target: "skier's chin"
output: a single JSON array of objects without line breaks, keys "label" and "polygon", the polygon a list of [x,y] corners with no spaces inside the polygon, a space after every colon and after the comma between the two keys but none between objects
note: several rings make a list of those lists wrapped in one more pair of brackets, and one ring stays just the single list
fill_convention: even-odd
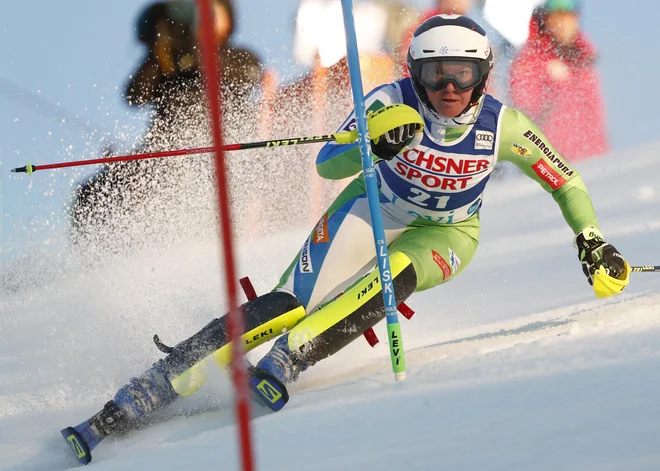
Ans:
[{"label": "skier's chin", "polygon": [[446,98],[444,99],[437,99],[433,104],[435,109],[439,114],[448,118],[454,118],[459,116],[465,107],[459,99],[453,98]]}]

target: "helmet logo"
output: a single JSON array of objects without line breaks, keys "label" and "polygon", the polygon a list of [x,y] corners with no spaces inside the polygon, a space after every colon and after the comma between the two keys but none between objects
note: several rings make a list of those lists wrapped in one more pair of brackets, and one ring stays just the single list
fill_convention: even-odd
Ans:
[{"label": "helmet logo", "polygon": [[484,57],[488,57],[491,51],[490,45],[488,45],[485,50],[485,54]]},{"label": "helmet logo", "polygon": [[439,54],[443,55],[447,55],[449,51],[448,47],[446,46],[441,46],[439,50]]}]

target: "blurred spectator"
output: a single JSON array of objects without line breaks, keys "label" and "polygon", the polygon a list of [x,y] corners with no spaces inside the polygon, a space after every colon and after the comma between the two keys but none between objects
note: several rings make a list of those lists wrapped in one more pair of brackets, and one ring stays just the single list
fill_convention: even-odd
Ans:
[{"label": "blurred spectator", "polygon": [[512,65],[510,91],[513,106],[526,113],[539,127],[567,160],[573,161],[601,154],[608,150],[603,99],[600,88],[599,77],[596,67],[596,52],[585,35],[579,28],[580,6],[578,0],[548,0],[535,11],[530,22],[530,32],[528,41]]},{"label": "blurred spectator", "polygon": [[[327,75],[334,84],[346,88],[348,84],[345,37],[341,4],[340,0],[302,0],[297,13],[293,54],[298,62],[311,68],[313,70],[296,83],[306,89],[310,89],[308,79],[313,81],[314,69],[321,68],[327,71]],[[391,31],[406,17],[402,15],[404,7],[390,0],[369,1],[358,0],[353,3],[357,38],[360,48],[360,55],[364,60],[361,66],[366,92],[376,85],[393,79],[395,63],[388,48],[388,41]],[[398,15],[399,22],[391,21],[393,15]]]},{"label": "blurred spectator", "polygon": [[[277,96],[278,108],[288,108],[305,115],[302,124],[310,126],[308,132],[320,132],[335,127],[353,109],[347,60],[341,0],[302,0],[297,12],[293,51],[294,57],[298,63],[309,67],[309,72],[281,89]],[[397,76],[394,54],[402,28],[407,28],[417,15],[401,1],[391,0],[355,0],[354,5],[354,17],[359,47],[363,88],[366,93],[379,84],[393,81]]]},{"label": "blurred spectator", "polygon": [[[138,39],[146,48],[146,56],[126,86],[125,99],[130,106],[152,108],[151,119],[143,141],[135,151],[140,152],[163,150],[176,146],[193,146],[198,138],[208,136],[208,122],[205,110],[206,99],[200,67],[201,61],[197,30],[196,7],[193,1],[162,1],[151,4],[142,11],[136,25]],[[171,170],[172,166],[186,166],[180,159],[177,163],[161,160],[146,160],[108,165],[82,183],[76,190],[71,211],[72,228],[75,236],[91,228],[102,226],[140,206],[144,208],[144,201],[157,189],[177,184],[177,173]],[[254,113],[245,102],[260,84],[263,70],[258,58],[249,50],[233,47],[230,41],[234,28],[234,12],[230,0],[214,0],[213,5],[217,50],[222,66],[223,115],[230,116],[225,122],[237,122]]]},{"label": "blurred spectator", "polygon": [[435,7],[423,13],[401,37],[399,42],[398,53],[399,73],[403,76],[408,76],[406,61],[407,52],[414,32],[418,25],[430,17],[443,13],[450,13],[469,16],[484,27],[491,43],[495,64],[491,76],[488,93],[506,103],[508,99],[508,70],[515,53],[515,47],[484,18],[484,9],[486,0],[435,0]]},{"label": "blurred spectator", "polygon": [[[168,120],[175,114],[181,114],[183,107],[192,106],[196,108],[204,98],[204,90],[201,81],[200,61],[195,24],[196,9],[193,1],[168,1],[151,4],[140,16],[137,23],[138,39],[147,47],[147,57],[132,76],[126,88],[125,98],[130,106],[152,105],[155,111],[154,120]],[[230,41],[234,28],[234,18],[233,7],[229,0],[213,0],[213,4],[216,39],[218,46],[218,55],[222,62],[223,102],[243,102],[261,81],[262,67],[256,55],[250,51],[232,46]]]}]

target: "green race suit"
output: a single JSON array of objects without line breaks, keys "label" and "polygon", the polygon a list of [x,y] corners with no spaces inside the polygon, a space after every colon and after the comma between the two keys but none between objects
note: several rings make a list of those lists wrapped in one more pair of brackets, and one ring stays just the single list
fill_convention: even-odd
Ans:
[{"label": "green race suit", "polygon": [[[425,116],[410,86],[409,78],[374,89],[366,98],[366,107],[372,111],[394,103],[405,103],[419,110],[425,118],[424,140],[413,148],[406,149],[392,160],[377,162],[382,210],[390,253],[403,252],[411,261],[417,275],[417,290],[428,289],[453,278],[470,262],[477,248],[479,236],[479,214],[485,186],[498,160],[512,162],[553,196],[574,234],[587,227],[598,227],[594,209],[581,177],[557,153],[534,124],[521,112],[506,107],[488,94],[475,109],[476,118],[466,125],[445,126]],[[309,236],[301,251],[284,275],[278,288],[295,294],[308,312],[344,290],[373,266],[375,254],[363,180],[360,174],[337,198]],[[358,145],[329,143],[318,153],[317,166],[319,174],[327,179],[342,179],[362,172]],[[351,114],[339,129],[343,131],[354,128],[355,119]]]}]

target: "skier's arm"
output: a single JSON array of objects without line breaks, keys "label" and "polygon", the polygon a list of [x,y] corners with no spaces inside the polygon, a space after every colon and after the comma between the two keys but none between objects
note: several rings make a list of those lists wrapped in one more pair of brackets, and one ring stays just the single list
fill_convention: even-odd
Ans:
[{"label": "skier's arm", "polygon": [[[318,173],[322,178],[336,180],[346,178],[359,173],[362,169],[360,152],[358,143],[344,144],[339,144],[332,142],[328,142],[320,151],[316,160],[316,167]],[[388,105],[402,102],[398,97],[398,91],[393,84],[387,84],[379,87],[370,92],[365,98],[365,105],[368,111],[375,111]],[[340,127],[338,131],[348,131],[356,128],[355,115],[353,111]]]},{"label": "skier's arm", "polygon": [[589,227],[598,229],[598,223],[592,203],[583,181],[576,170],[572,169],[556,151],[543,134],[529,118],[519,111],[507,108],[503,111],[500,140],[498,148],[498,159],[511,162],[518,166],[525,174],[539,183],[546,191],[550,192],[559,206],[566,221],[576,235],[584,229]]}]

